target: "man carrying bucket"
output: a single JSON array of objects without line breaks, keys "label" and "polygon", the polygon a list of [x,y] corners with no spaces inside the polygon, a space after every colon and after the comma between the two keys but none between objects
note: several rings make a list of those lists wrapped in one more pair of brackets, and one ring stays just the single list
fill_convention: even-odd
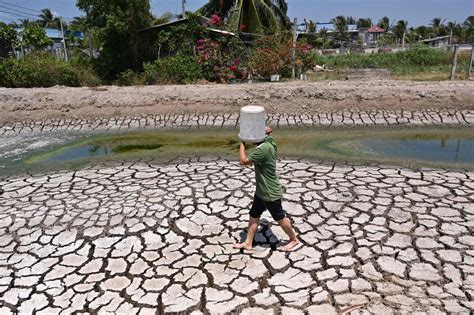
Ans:
[{"label": "man carrying bucket", "polygon": [[277,147],[270,134],[273,130],[269,127],[265,127],[266,138],[262,142],[258,143],[256,148],[247,155],[244,142],[240,143],[240,165],[254,165],[256,177],[256,191],[250,213],[248,231],[246,239],[243,243],[237,243],[232,246],[237,249],[252,250],[253,240],[259,225],[261,215],[265,209],[269,210],[274,220],[277,221],[284,231],[289,237],[289,241],[286,245],[282,247],[282,251],[290,251],[300,243],[296,236],[290,221],[282,207],[281,199],[283,194],[281,186],[276,173]]}]

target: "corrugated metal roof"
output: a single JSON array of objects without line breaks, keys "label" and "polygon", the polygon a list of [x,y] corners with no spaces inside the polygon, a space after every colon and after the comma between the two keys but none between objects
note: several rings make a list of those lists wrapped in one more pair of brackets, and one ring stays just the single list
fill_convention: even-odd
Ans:
[{"label": "corrugated metal roof", "polygon": [[[62,41],[62,34],[61,30],[49,28],[44,28],[45,33],[48,38],[53,39],[61,39]],[[65,31],[65,35],[72,33],[74,36],[75,37],[83,39],[84,37],[84,32],[76,31]],[[23,28],[19,28],[15,29],[19,34],[21,32],[25,29]]]},{"label": "corrugated metal roof", "polygon": [[[335,25],[332,23],[316,23],[318,31],[324,28],[328,30],[329,31],[335,31],[336,29]],[[358,31],[357,26],[356,24],[350,24],[348,25],[347,25],[349,33],[350,32]]]}]

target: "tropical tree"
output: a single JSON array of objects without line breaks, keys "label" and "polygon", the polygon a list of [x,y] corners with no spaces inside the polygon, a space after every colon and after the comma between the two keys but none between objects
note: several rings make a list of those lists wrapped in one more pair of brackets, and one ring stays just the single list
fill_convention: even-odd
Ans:
[{"label": "tropical tree", "polygon": [[98,34],[101,51],[98,62],[99,72],[104,79],[109,80],[113,80],[122,72],[128,69],[140,70],[143,62],[142,53],[146,53],[139,46],[138,31],[145,28],[150,27],[153,23],[153,18],[150,11],[150,4],[149,0],[77,0],[77,7],[86,13],[86,22],[88,29]]},{"label": "tropical tree", "polygon": [[408,22],[405,20],[399,20],[394,27],[394,33],[399,42],[402,42],[407,31],[408,27]]},{"label": "tropical tree", "polygon": [[465,41],[470,43],[474,43],[474,16],[470,16],[464,21],[463,26],[465,29],[466,34]]},{"label": "tropical tree", "polygon": [[328,38],[328,31],[327,29],[323,27],[319,32],[320,37],[322,40],[322,47],[324,50],[327,46]]},{"label": "tropical tree", "polygon": [[30,47],[37,50],[45,48],[52,45],[53,41],[47,37],[45,32],[43,28],[37,24],[33,24],[33,23],[24,28],[24,29],[20,34],[21,39],[22,43],[25,47]]},{"label": "tropical tree", "polygon": [[371,19],[369,18],[359,18],[357,21],[356,26],[357,24],[357,28],[370,28],[373,24]]},{"label": "tropical tree", "polygon": [[338,16],[334,18],[331,21],[334,25],[336,31],[336,35],[337,39],[341,41],[345,41],[348,40],[348,23],[346,17],[342,16]]},{"label": "tropical tree", "polygon": [[386,32],[388,32],[390,28],[390,19],[386,16],[379,20],[378,25],[379,26]]},{"label": "tropical tree", "polygon": [[8,56],[9,53],[14,51],[15,47],[18,43],[18,34],[16,30],[12,28],[12,27],[0,22],[0,57],[4,57]]},{"label": "tropical tree", "polygon": [[165,13],[158,17],[154,17],[153,25],[158,25],[170,22],[173,18],[174,17],[173,13],[169,12],[165,12]]},{"label": "tropical tree", "polygon": [[197,11],[204,16],[210,16],[216,14],[227,20],[227,25],[230,30],[236,32],[242,32],[262,34],[263,33],[274,33],[290,25],[287,15],[288,6],[285,0],[208,0],[210,1]]},{"label": "tropical tree", "polygon": [[354,25],[358,22],[356,22],[356,18],[352,17],[353,16],[350,16],[346,17],[346,23],[349,25]]},{"label": "tropical tree", "polygon": [[51,10],[48,8],[46,8],[41,10],[41,14],[39,15],[41,19],[39,22],[42,27],[47,28],[49,28],[47,27],[59,29],[60,27],[60,22],[58,17],[55,17]]},{"label": "tropical tree", "polygon": [[433,37],[442,35],[441,34],[441,31],[443,27],[443,21],[441,17],[437,17],[432,19],[429,25],[431,26],[432,31],[432,35]]}]

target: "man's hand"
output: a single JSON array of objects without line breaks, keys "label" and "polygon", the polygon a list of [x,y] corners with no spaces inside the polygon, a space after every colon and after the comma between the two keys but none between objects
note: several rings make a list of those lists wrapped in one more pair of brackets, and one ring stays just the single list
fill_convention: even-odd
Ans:
[{"label": "man's hand", "polygon": [[272,128],[268,126],[266,126],[265,129],[265,133],[266,135],[270,135],[272,132]]}]

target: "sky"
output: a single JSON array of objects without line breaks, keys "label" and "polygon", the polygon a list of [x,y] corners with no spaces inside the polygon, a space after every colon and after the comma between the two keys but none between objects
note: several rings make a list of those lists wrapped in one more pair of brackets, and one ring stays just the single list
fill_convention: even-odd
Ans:
[{"label": "sky", "polygon": [[[463,22],[468,15],[474,15],[474,0],[287,0],[289,8],[288,16],[292,19],[296,17],[302,22],[304,18],[318,22],[327,22],[332,18],[339,15],[352,16],[357,18],[368,17],[375,23],[384,16],[388,16],[392,22],[402,19],[407,20],[410,26],[428,25],[434,17],[440,17],[449,21]],[[49,8],[67,19],[84,14],[75,7],[76,0],[0,0],[0,21],[9,22],[14,19],[32,17],[24,13],[34,14],[43,8]],[[181,13],[181,0],[151,0],[152,12],[158,16],[166,12]],[[187,11],[195,11],[208,1],[205,0],[187,0]],[[8,4],[18,5],[27,9],[14,7]],[[12,11],[13,7],[16,11]]]}]

